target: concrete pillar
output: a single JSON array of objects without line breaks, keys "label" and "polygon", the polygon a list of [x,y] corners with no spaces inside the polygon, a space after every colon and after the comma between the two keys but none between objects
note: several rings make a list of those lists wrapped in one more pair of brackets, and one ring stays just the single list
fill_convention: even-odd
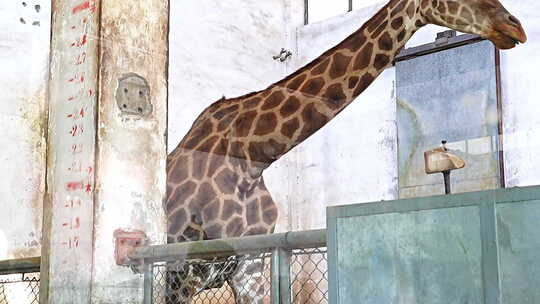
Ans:
[{"label": "concrete pillar", "polygon": [[159,0],[116,1],[112,0],[74,0],[55,3],[53,10],[52,51],[50,86],[48,185],[44,215],[44,241],[40,303],[140,303],[142,299],[142,276],[134,275],[129,269],[115,265],[113,233],[117,229],[146,231],[150,244],[163,243],[166,238],[166,224],[162,203],[165,194],[166,128],[168,2]]},{"label": "concrete pillar", "polygon": [[98,167],[96,180],[97,188],[95,219],[94,273],[92,280],[92,303],[142,303],[142,281],[140,276],[134,276],[131,270],[115,265],[113,235],[116,229],[141,230],[147,233],[150,244],[166,243],[166,222],[162,205],[165,193],[166,132],[168,14],[168,1],[158,0],[110,1],[102,1],[100,64],[100,85],[98,133]]},{"label": "concrete pillar", "polygon": [[93,228],[95,158],[96,109],[98,51],[98,2],[93,0],[87,1],[56,1],[53,10],[50,74],[49,79],[49,109],[47,173],[47,186],[44,211],[40,298],[40,303],[89,303],[91,286],[93,235]]}]

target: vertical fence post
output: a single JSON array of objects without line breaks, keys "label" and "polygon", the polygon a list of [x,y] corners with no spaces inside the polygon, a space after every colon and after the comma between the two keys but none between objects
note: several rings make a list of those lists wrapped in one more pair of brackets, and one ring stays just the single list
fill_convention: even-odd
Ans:
[{"label": "vertical fence post", "polygon": [[276,248],[272,250],[271,263],[271,304],[280,304],[280,265],[279,261],[280,257],[279,253],[280,249]]},{"label": "vertical fence post", "polygon": [[272,252],[271,279],[271,294],[272,304],[291,304],[290,266],[290,251],[286,250],[282,248],[275,248]]},{"label": "vertical fence post", "polygon": [[280,292],[280,296],[281,304],[291,304],[291,282],[290,275],[291,271],[290,264],[291,251],[283,249],[279,249],[279,254],[280,280],[279,284]]},{"label": "vertical fence post", "polygon": [[153,302],[153,276],[154,278],[153,269],[153,264],[150,262],[145,260],[144,263],[143,267],[144,275],[144,285],[143,283],[144,289],[143,304],[152,304]]}]

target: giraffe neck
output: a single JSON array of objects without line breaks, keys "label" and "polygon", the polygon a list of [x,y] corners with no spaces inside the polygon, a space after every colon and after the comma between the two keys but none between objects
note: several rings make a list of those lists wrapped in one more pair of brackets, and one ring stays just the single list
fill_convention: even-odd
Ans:
[{"label": "giraffe neck", "polygon": [[[269,162],[274,161],[314,133],[338,114],[367,88],[383,70],[392,65],[394,59],[408,40],[419,28],[425,24],[420,13],[419,0],[392,0],[359,29],[339,44],[293,74],[262,92],[266,97],[259,109],[261,113],[270,105],[274,105],[277,119],[279,123],[271,122],[275,129],[261,130],[254,129],[253,135],[262,135],[268,146],[253,150],[264,150],[260,159]],[[259,119],[259,124],[264,127],[263,114]]]}]

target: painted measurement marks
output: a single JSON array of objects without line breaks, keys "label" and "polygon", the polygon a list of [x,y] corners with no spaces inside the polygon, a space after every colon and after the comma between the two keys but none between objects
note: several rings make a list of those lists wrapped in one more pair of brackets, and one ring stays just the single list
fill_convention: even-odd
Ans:
[{"label": "painted measurement marks", "polygon": [[88,113],[93,113],[95,83],[88,80],[87,71],[92,69],[88,62],[88,54],[94,46],[92,44],[89,21],[93,19],[97,3],[93,0],[78,3],[69,9],[71,13],[67,36],[73,38],[65,42],[67,56],[65,74],[65,82],[66,98],[63,102],[62,108],[67,110],[62,118],[69,129],[65,130],[63,155],[68,155],[68,159],[63,160],[66,164],[66,174],[65,188],[61,214],[63,219],[58,222],[63,238],[60,242],[64,249],[73,250],[79,249],[85,241],[91,242],[91,238],[85,230],[85,223],[91,222],[94,186],[94,117]]}]

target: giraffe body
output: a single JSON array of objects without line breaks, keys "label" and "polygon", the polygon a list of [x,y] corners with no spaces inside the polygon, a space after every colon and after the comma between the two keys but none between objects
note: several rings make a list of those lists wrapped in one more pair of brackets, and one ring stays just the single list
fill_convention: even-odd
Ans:
[{"label": "giraffe body", "polygon": [[[497,0],[391,0],[364,25],[340,43],[291,75],[261,91],[230,99],[221,99],[204,110],[195,121],[193,126],[167,160],[167,188],[168,242],[178,242],[272,233],[278,217],[277,207],[264,183],[262,173],[273,162],[320,129],[360,95],[393,60],[409,39],[418,29],[429,23],[446,26],[457,30],[481,35],[491,40],[501,48],[512,48],[518,41],[525,42],[526,36],[518,21],[506,11]],[[237,303],[259,303],[242,296],[237,294]],[[259,290],[255,283],[253,290]]]}]

